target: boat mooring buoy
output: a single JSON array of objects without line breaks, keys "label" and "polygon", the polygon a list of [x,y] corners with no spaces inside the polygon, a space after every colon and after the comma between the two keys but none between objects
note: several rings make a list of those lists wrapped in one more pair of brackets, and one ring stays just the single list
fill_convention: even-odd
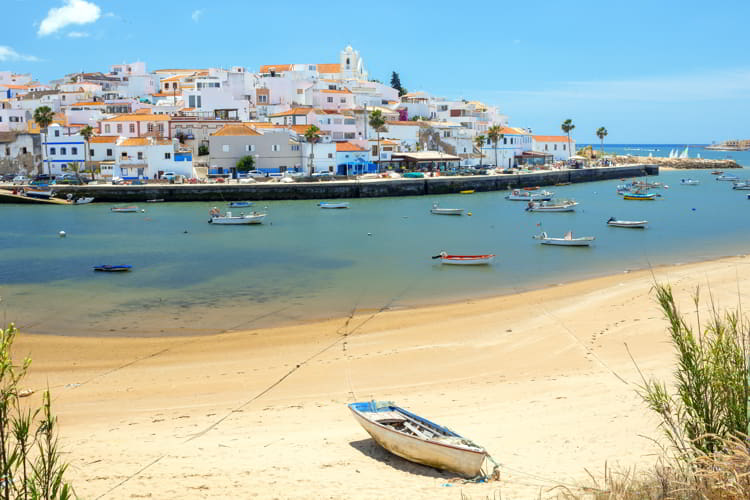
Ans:
[{"label": "boat mooring buoy", "polygon": [[60,232],[59,230],[59,236],[62,238],[66,237],[66,232],[61,230]]},{"label": "boat mooring buoy", "polygon": [[468,211],[467,216],[472,216],[472,212],[469,212]]},{"label": "boat mooring buoy", "polygon": [[372,236],[372,233],[368,232],[367,234],[368,236]]}]

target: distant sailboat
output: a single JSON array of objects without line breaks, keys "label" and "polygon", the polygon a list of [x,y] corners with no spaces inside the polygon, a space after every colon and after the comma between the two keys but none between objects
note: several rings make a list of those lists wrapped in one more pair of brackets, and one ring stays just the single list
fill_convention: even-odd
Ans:
[{"label": "distant sailboat", "polygon": [[689,148],[687,145],[684,150],[679,156],[680,159],[688,159],[689,157]]},{"label": "distant sailboat", "polygon": [[648,156],[649,158],[653,157],[653,154],[650,152]]},{"label": "distant sailboat", "polygon": [[701,157],[700,153],[698,153],[697,156],[698,159],[702,158]]}]

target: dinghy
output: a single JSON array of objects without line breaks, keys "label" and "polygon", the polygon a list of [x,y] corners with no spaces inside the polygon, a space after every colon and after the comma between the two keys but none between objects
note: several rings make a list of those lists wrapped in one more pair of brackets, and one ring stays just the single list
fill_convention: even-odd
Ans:
[{"label": "dinghy", "polygon": [[94,271],[103,272],[126,272],[132,269],[132,265],[101,265],[93,267]]},{"label": "dinghy", "polygon": [[388,451],[407,460],[432,467],[453,472],[468,478],[473,478],[482,475],[482,466],[489,455],[484,448],[446,428],[397,406],[391,402],[370,401],[352,403],[348,405],[355,419],[378,444]]},{"label": "dinghy", "polygon": [[432,205],[431,213],[438,215],[454,215],[461,216],[465,209],[457,208],[440,208],[437,202]]},{"label": "dinghy", "polygon": [[545,190],[537,192],[532,192],[523,190],[519,190],[515,189],[510,194],[505,196],[505,199],[512,201],[547,201],[551,200],[554,193]]},{"label": "dinghy", "polygon": [[725,181],[734,182],[739,181],[739,177],[735,175],[731,174],[724,174],[716,177],[717,182],[718,181]]},{"label": "dinghy", "polygon": [[78,198],[73,201],[73,204],[77,205],[88,204],[93,202],[94,201],[94,197],[80,197],[82,198]]},{"label": "dinghy", "polygon": [[111,211],[115,213],[134,213],[139,211],[137,210],[139,210],[137,206],[123,206],[121,207],[113,207],[112,206]]},{"label": "dinghy", "polygon": [[563,200],[561,201],[553,201],[529,202],[529,203],[525,210],[529,212],[571,212],[575,211],[575,207],[578,203],[571,200]]},{"label": "dinghy", "polygon": [[436,259],[440,259],[442,264],[459,265],[486,265],[492,263],[496,255],[492,254],[474,255],[450,255],[443,251],[439,254],[431,258]]},{"label": "dinghy", "polygon": [[631,228],[646,228],[648,221],[646,220],[636,221],[618,220],[612,217],[607,221],[607,225],[612,227]]},{"label": "dinghy", "polygon": [[229,207],[232,208],[239,208],[248,207],[253,205],[253,202],[243,201],[235,201],[229,203]]},{"label": "dinghy", "polygon": [[218,210],[213,209],[210,211],[211,217],[208,222],[208,223],[216,225],[240,225],[261,224],[267,214],[254,212],[246,215],[241,213],[237,216],[232,215],[232,212],[227,212],[223,215],[219,214]]},{"label": "dinghy", "polygon": [[348,202],[333,203],[327,202],[322,202],[318,204],[318,206],[323,209],[346,209],[350,207],[350,203]]},{"label": "dinghy", "polygon": [[655,200],[658,194],[652,193],[647,193],[633,192],[627,193],[627,192],[623,194],[623,200],[629,200],[650,201]]},{"label": "dinghy", "polygon": [[546,232],[544,232],[532,238],[540,240],[542,244],[548,245],[567,246],[589,246],[595,238],[593,237],[583,237],[573,238],[572,231],[568,231],[562,238],[553,238],[548,236]]},{"label": "dinghy", "polygon": [[681,179],[680,183],[683,185],[699,185],[701,181],[697,180],[688,178],[689,179]]}]

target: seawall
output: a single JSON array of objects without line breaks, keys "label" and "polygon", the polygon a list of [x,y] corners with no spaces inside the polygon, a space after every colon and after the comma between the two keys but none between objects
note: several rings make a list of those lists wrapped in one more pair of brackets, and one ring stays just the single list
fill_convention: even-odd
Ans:
[{"label": "seawall", "polygon": [[328,199],[433,195],[457,193],[463,190],[474,190],[478,192],[495,191],[534,186],[547,186],[562,183],[576,183],[659,174],[659,166],[641,164],[613,167],[543,171],[528,173],[479,176],[460,176],[413,179],[381,179],[283,183],[271,182],[262,182],[250,184],[185,184],[119,185],[55,186],[56,196],[63,198],[70,194],[76,197],[93,196],[96,202],[143,202],[150,199],[162,199],[167,202],[192,201],[277,200]]}]

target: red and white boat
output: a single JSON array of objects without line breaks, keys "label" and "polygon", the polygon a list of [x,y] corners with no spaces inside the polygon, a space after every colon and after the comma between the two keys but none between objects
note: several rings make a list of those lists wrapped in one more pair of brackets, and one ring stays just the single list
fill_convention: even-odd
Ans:
[{"label": "red and white boat", "polygon": [[487,265],[492,263],[496,254],[470,255],[450,255],[443,251],[439,255],[433,256],[433,259],[440,259],[442,264],[459,265]]},{"label": "red and white boat", "polygon": [[118,213],[135,213],[139,211],[139,208],[136,206],[120,206],[118,207],[113,207],[111,208],[111,212]]}]

